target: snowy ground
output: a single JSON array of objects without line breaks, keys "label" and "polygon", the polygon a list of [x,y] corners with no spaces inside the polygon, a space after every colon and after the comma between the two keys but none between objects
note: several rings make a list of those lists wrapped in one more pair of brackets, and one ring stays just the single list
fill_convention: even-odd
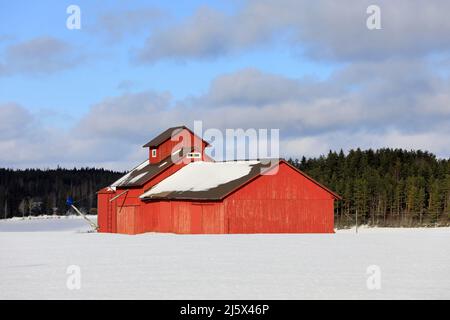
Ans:
[{"label": "snowy ground", "polygon": [[[387,299],[450,299],[450,228],[426,229],[362,229],[358,235],[352,230],[339,231],[330,235],[198,235],[146,234],[135,236],[87,233],[89,226],[80,218],[62,218],[0,221],[0,299],[32,298],[47,299],[107,299],[111,298],[138,299]],[[79,265],[81,272],[81,289],[69,290],[65,284],[69,276],[66,272],[69,265]],[[381,290],[369,290],[366,283],[368,276],[365,271],[371,265],[379,266],[381,273]]]}]

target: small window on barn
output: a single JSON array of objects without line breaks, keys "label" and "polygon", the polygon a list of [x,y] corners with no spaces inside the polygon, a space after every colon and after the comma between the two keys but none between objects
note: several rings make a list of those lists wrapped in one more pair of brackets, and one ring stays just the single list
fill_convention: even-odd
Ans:
[{"label": "small window on barn", "polygon": [[187,158],[196,159],[200,159],[201,157],[201,153],[197,152],[191,152],[187,154]]},{"label": "small window on barn", "polygon": [[157,153],[157,150],[156,149],[152,149],[151,153],[152,157],[156,157]]}]

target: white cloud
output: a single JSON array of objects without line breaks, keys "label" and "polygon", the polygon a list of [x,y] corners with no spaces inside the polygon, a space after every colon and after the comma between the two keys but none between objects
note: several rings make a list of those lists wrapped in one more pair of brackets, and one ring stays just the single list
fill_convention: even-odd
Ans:
[{"label": "white cloud", "polygon": [[28,110],[15,103],[8,103],[0,105],[0,137],[2,137],[2,140],[11,139],[22,136],[25,132],[25,135],[32,127],[34,125],[32,116]]},{"label": "white cloud", "polygon": [[79,54],[75,54],[70,45],[64,41],[51,37],[38,37],[22,42],[13,44],[5,48],[3,63],[0,59],[0,76],[5,76],[13,74],[41,75],[46,74],[50,74],[70,68],[80,63],[83,59]]},{"label": "white cloud", "polygon": [[126,36],[133,36],[141,32],[148,31],[166,15],[162,11],[157,8],[151,7],[141,7],[141,8],[116,11],[108,11],[98,16],[96,24],[91,28],[94,32],[105,35],[108,41],[113,42],[121,40]]},{"label": "white cloud", "polygon": [[184,20],[156,30],[151,34],[138,56],[140,61],[151,63],[161,59],[173,59],[212,58],[261,46],[269,46],[275,39],[283,41],[297,50],[304,50],[307,55],[314,58],[350,61],[376,61],[394,57],[422,57],[435,52],[450,52],[450,21],[447,16],[450,9],[450,2],[437,0],[422,1],[418,0],[380,0],[375,3],[381,7],[382,30],[368,30],[366,26],[367,8],[374,1],[366,0],[333,1],[329,0],[284,0],[280,1],[260,0],[245,1],[233,14],[226,14],[206,6],[199,8],[195,13]]}]

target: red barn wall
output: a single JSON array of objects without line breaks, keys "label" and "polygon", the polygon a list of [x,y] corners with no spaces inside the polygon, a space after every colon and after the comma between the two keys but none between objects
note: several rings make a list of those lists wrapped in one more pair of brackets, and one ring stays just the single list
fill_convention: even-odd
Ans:
[{"label": "red barn wall", "polygon": [[137,233],[146,232],[168,232],[182,234],[202,234],[225,233],[225,213],[223,204],[220,202],[203,202],[181,201],[157,201],[145,203],[142,207],[142,211],[141,215],[137,220],[142,226],[137,228]]},{"label": "red barn wall", "polygon": [[109,213],[111,204],[109,200],[114,196],[114,191],[108,191],[105,189],[103,189],[98,192],[97,197],[98,206],[97,215],[97,221],[99,228],[98,232],[112,232],[111,221],[112,217]]},{"label": "red barn wall", "polygon": [[227,215],[229,233],[334,233],[334,199],[332,195],[304,176],[286,164],[281,161],[277,175],[262,175],[235,192],[224,200],[224,204]]}]

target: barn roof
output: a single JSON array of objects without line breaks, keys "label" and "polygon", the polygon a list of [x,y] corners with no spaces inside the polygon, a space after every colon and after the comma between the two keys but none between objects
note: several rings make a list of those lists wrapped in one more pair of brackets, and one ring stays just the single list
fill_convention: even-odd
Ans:
[{"label": "barn roof", "polygon": [[[184,126],[175,126],[177,127],[172,127],[166,130],[150,141],[143,146],[144,147],[157,147],[166,141],[170,139],[171,139],[172,135],[176,135],[177,134],[183,130],[188,130],[191,134],[195,135],[188,127]],[[207,145],[209,145],[206,141]],[[203,138],[202,141],[204,141]]]},{"label": "barn roof", "polygon": [[257,176],[264,170],[269,168],[270,164],[268,166],[267,161],[251,160],[249,161],[234,161],[212,162],[196,161],[187,165],[172,175],[168,177],[140,196],[141,199],[149,200],[154,199],[173,199],[206,200],[219,200],[235,189]]},{"label": "barn roof", "polygon": [[[114,189],[118,187],[124,188],[129,187],[138,187],[143,185],[157,175],[162,172],[169,167],[174,164],[172,158],[172,154],[160,162],[151,165],[148,159],[137,166],[130,171],[112,184],[110,187]],[[185,148],[186,150],[182,149],[178,150],[179,156],[180,158],[189,151]]]},{"label": "barn roof", "polygon": [[168,161],[164,161],[159,164],[150,164],[148,159],[136,167],[109,186],[112,188],[123,187],[137,187],[142,185],[171,165],[173,164],[169,157]]},{"label": "barn roof", "polygon": [[[189,164],[156,185],[141,195],[140,198],[144,200],[160,200],[164,199],[185,200],[220,200],[224,198],[232,192],[260,175],[265,171],[269,170],[280,162],[280,160],[269,159],[262,160],[233,161],[217,162],[208,162],[198,161]],[[286,161],[281,160],[292,168],[331,194],[337,199],[341,197],[317,182],[299,170],[291,166]]]}]

